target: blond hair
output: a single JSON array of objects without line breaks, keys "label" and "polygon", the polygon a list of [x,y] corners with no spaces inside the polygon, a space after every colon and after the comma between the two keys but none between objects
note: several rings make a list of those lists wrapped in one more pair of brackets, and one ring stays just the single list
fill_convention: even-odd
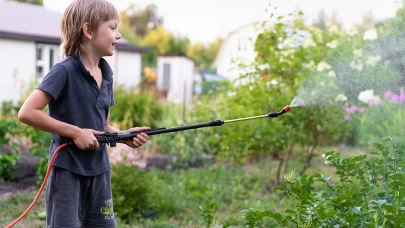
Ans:
[{"label": "blond hair", "polygon": [[74,0],[66,9],[62,17],[61,24],[61,43],[60,52],[62,59],[66,56],[71,56],[75,54],[80,48],[80,43],[83,33],[82,27],[86,23],[88,23],[91,31],[96,31],[99,26],[103,23],[110,20],[119,20],[119,14],[117,10],[113,5],[113,4],[105,0]]}]

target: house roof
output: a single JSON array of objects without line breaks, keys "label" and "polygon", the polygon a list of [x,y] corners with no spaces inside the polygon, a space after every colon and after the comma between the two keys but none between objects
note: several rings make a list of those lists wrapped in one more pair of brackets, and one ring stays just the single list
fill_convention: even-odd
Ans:
[{"label": "house roof", "polygon": [[[62,15],[60,13],[44,8],[46,7],[30,4],[7,1],[0,1],[0,38],[35,41],[39,43],[60,44],[60,23]],[[118,50],[137,52],[147,52],[152,49],[148,47],[142,47],[133,45],[124,39],[121,39],[117,46]]]}]

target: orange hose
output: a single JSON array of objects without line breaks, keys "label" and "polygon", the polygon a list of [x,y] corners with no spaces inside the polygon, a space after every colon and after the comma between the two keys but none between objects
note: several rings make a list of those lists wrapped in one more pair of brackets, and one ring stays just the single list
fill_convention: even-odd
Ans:
[{"label": "orange hose", "polygon": [[46,174],[39,190],[33,201],[30,206],[26,209],[24,213],[21,215],[15,220],[7,226],[6,227],[6,228],[10,228],[12,227],[20,221],[33,207],[38,200],[45,186],[53,164],[57,154],[58,154],[61,149],[69,145],[66,143],[64,144],[63,144],[55,151],[50,160],[47,170]]}]

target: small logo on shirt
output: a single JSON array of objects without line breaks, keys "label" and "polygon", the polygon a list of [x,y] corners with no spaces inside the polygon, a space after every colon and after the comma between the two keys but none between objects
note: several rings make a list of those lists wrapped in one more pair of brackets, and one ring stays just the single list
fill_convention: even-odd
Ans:
[{"label": "small logo on shirt", "polygon": [[105,207],[101,207],[100,212],[104,215],[106,220],[109,220],[114,219],[113,204],[112,199],[108,199],[110,200],[105,201]]}]

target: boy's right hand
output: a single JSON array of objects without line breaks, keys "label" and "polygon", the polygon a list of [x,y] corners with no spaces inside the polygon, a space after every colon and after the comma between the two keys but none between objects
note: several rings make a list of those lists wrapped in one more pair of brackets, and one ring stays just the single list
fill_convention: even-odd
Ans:
[{"label": "boy's right hand", "polygon": [[91,129],[80,129],[77,133],[72,139],[77,147],[81,150],[92,150],[96,149],[100,147],[100,145],[95,136],[105,133]]}]

